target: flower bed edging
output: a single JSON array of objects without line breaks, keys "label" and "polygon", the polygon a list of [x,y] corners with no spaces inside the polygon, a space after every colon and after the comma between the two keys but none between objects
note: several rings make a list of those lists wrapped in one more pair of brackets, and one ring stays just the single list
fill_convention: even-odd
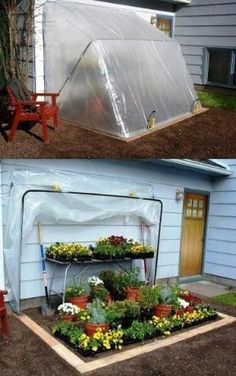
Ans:
[{"label": "flower bed edging", "polygon": [[153,341],[137,346],[133,348],[129,348],[122,352],[108,354],[103,358],[93,359],[86,362],[51,335],[28,316],[24,314],[19,315],[13,314],[15,318],[19,320],[38,336],[54,351],[69,364],[82,374],[102,368],[123,361],[148,353],[155,350],[158,350],[194,337],[223,327],[236,322],[236,318],[222,313],[218,313],[221,320],[211,322],[188,331],[184,331],[174,336],[170,336],[162,341]]}]

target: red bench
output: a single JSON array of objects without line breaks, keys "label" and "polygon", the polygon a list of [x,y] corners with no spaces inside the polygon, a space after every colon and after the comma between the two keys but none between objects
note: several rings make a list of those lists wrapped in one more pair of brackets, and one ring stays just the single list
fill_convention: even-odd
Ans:
[{"label": "red bench", "polygon": [[[49,143],[48,131],[47,124],[47,119],[53,118],[53,124],[56,129],[58,126],[58,116],[59,108],[56,100],[60,93],[30,93],[24,83],[16,80],[10,82],[6,87],[9,99],[9,106],[14,115],[8,139],[8,142],[11,142],[14,138],[18,127],[21,122],[38,122],[42,123],[43,139],[45,143]],[[39,101],[38,98],[39,96],[44,97],[51,97],[50,103],[46,101]]]},{"label": "red bench", "polygon": [[9,337],[10,333],[9,331],[9,327],[7,317],[7,311],[6,306],[4,300],[4,295],[7,295],[7,291],[3,290],[0,290],[0,313],[1,329],[2,335],[6,336],[4,337]]}]

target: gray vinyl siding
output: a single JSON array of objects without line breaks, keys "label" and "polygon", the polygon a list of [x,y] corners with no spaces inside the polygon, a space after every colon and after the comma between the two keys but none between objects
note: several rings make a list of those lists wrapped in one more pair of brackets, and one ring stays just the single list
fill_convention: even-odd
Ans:
[{"label": "gray vinyl siding", "polygon": [[226,160],[225,162],[229,165],[232,171],[232,175],[226,178],[214,179],[212,189],[209,214],[207,242],[205,256],[205,264],[204,273],[231,279],[236,279],[236,200],[236,160]]},{"label": "gray vinyl siding", "polygon": [[236,0],[192,0],[191,4],[185,6],[176,12],[175,27],[175,37],[180,43],[185,60],[190,73],[195,84],[205,84],[205,56],[207,47],[236,48]]}]

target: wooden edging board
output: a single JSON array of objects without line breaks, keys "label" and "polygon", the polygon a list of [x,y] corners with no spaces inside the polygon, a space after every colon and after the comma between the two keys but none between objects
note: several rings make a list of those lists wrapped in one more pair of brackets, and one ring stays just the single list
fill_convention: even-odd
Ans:
[{"label": "wooden edging board", "polygon": [[24,314],[18,315],[14,314],[14,316],[30,329],[38,336],[53,350],[74,368],[82,374],[88,372],[96,370],[118,362],[124,361],[149,352],[172,345],[185,340],[207,332],[213,330],[220,328],[231,323],[236,322],[236,318],[225,314],[219,313],[221,320],[215,321],[211,323],[203,325],[199,327],[188,330],[163,339],[158,338],[149,343],[141,345],[137,345],[137,347],[119,352],[112,355],[108,355],[102,358],[86,362],[76,355],[54,337],[41,327],[29,317]]},{"label": "wooden edging board", "polygon": [[[129,138],[124,138],[113,135],[106,133],[104,133],[101,131],[86,127],[81,125],[80,127],[84,129],[86,129],[97,134],[106,136],[107,137],[128,143],[134,141],[143,137],[147,137],[149,135],[159,131],[161,129],[168,127],[168,126],[178,124],[178,123],[206,112],[210,109],[208,108],[203,108],[203,107],[196,113],[189,113],[181,116],[176,119],[170,121],[158,126],[158,127],[152,130],[150,130],[145,133],[140,134]],[[70,122],[63,119],[59,119],[61,124],[66,124],[68,125],[79,126],[75,124]]]}]

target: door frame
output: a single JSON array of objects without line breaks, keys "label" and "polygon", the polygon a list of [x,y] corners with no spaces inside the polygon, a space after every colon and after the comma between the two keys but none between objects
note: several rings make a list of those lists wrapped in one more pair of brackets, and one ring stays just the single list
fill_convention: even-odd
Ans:
[{"label": "door frame", "polygon": [[183,242],[184,222],[184,206],[185,198],[186,194],[190,193],[195,194],[201,194],[206,196],[207,197],[206,210],[205,221],[204,236],[202,254],[202,262],[200,275],[202,276],[203,274],[204,267],[205,263],[206,243],[208,227],[209,216],[209,212],[210,196],[211,192],[209,191],[186,188],[184,188],[184,193],[182,209],[181,233],[180,246],[179,258],[178,277],[178,281],[182,279],[187,280],[195,277],[193,276],[189,276],[185,277],[181,276],[181,266],[182,248]]}]

